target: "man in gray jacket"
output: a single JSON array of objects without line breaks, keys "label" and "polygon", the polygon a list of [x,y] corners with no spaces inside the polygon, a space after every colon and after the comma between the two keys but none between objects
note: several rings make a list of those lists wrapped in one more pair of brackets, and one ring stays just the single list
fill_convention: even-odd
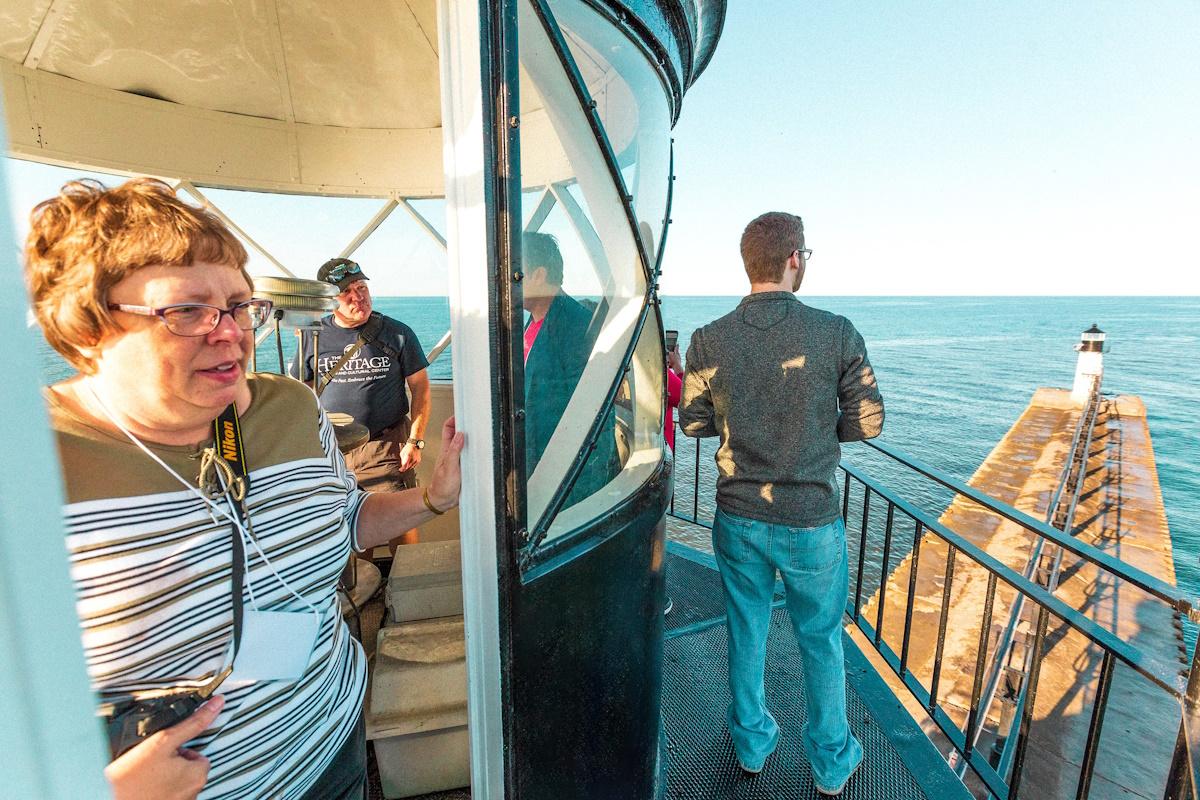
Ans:
[{"label": "man in gray jacket", "polygon": [[847,725],[841,623],[848,592],[847,554],[836,472],[842,442],[873,438],[882,431],[883,404],[861,335],[847,318],[806,306],[796,298],[811,251],[806,249],[802,219],[792,214],[771,211],[750,222],[743,233],[740,250],[752,289],[733,312],[697,330],[690,339],[680,420],[684,434],[695,437],[719,436],[716,516],[713,531],[714,552],[722,577],[728,616],[730,705],[728,723],[739,764],[747,773],[758,773],[777,745],[778,725],[766,707],[763,683],[767,635],[776,569],[782,575],[805,674],[808,717],[802,738],[819,793],[837,796],[862,759],[862,748]]}]

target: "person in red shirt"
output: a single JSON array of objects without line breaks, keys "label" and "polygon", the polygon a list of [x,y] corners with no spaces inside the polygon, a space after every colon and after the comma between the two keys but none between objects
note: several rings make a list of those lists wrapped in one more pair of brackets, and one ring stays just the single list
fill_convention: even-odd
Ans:
[{"label": "person in red shirt", "polygon": [[667,351],[667,401],[664,432],[666,440],[673,453],[675,448],[675,433],[674,412],[681,402],[684,370],[680,360],[678,343],[673,348]]},{"label": "person in red shirt", "polygon": [[539,462],[567,408],[590,358],[595,338],[592,309],[583,305],[563,290],[564,263],[557,241],[552,235],[536,232],[525,232],[522,238],[522,257],[524,262],[523,305],[529,315],[524,327],[525,388],[526,416],[525,420],[526,470],[531,475]]}]

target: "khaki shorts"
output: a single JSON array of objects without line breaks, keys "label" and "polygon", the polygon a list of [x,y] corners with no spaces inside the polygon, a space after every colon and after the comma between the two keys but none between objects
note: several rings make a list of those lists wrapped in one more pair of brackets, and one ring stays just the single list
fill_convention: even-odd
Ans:
[{"label": "khaki shorts", "polygon": [[395,425],[382,431],[370,440],[344,455],[347,467],[355,474],[359,486],[367,491],[394,492],[418,486],[415,469],[400,472],[400,451],[408,438],[410,429],[410,420],[406,417]]}]

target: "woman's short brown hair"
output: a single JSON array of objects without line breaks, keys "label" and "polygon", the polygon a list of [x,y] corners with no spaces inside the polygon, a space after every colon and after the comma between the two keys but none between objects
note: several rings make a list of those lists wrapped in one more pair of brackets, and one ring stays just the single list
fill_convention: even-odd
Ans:
[{"label": "woman's short brown hair", "polygon": [[799,216],[784,212],[769,212],[759,216],[747,225],[741,238],[740,249],[746,272],[752,283],[777,283],[782,279],[787,260],[795,250],[804,249],[804,234],[803,221]]},{"label": "woman's short brown hair", "polygon": [[112,287],[137,269],[152,265],[187,266],[202,262],[237,267],[252,287],[252,282],[244,267],[249,256],[240,241],[213,213],[181,201],[169,185],[158,179],[136,178],[110,190],[96,180],[75,180],[64,185],[58,195],[37,205],[31,213],[30,228],[25,247],[25,269],[37,319],[48,342],[74,366],[85,374],[94,370],[93,360],[82,351],[96,346],[106,334],[120,330],[107,310],[108,294]]}]

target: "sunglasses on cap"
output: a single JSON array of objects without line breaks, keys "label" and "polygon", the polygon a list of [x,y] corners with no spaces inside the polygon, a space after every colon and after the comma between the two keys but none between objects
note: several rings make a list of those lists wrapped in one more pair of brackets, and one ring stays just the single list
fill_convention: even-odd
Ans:
[{"label": "sunglasses on cap", "polygon": [[326,276],[325,280],[331,283],[335,283],[343,279],[348,275],[353,275],[361,273],[361,267],[355,262],[347,262],[336,266],[330,270]]}]

